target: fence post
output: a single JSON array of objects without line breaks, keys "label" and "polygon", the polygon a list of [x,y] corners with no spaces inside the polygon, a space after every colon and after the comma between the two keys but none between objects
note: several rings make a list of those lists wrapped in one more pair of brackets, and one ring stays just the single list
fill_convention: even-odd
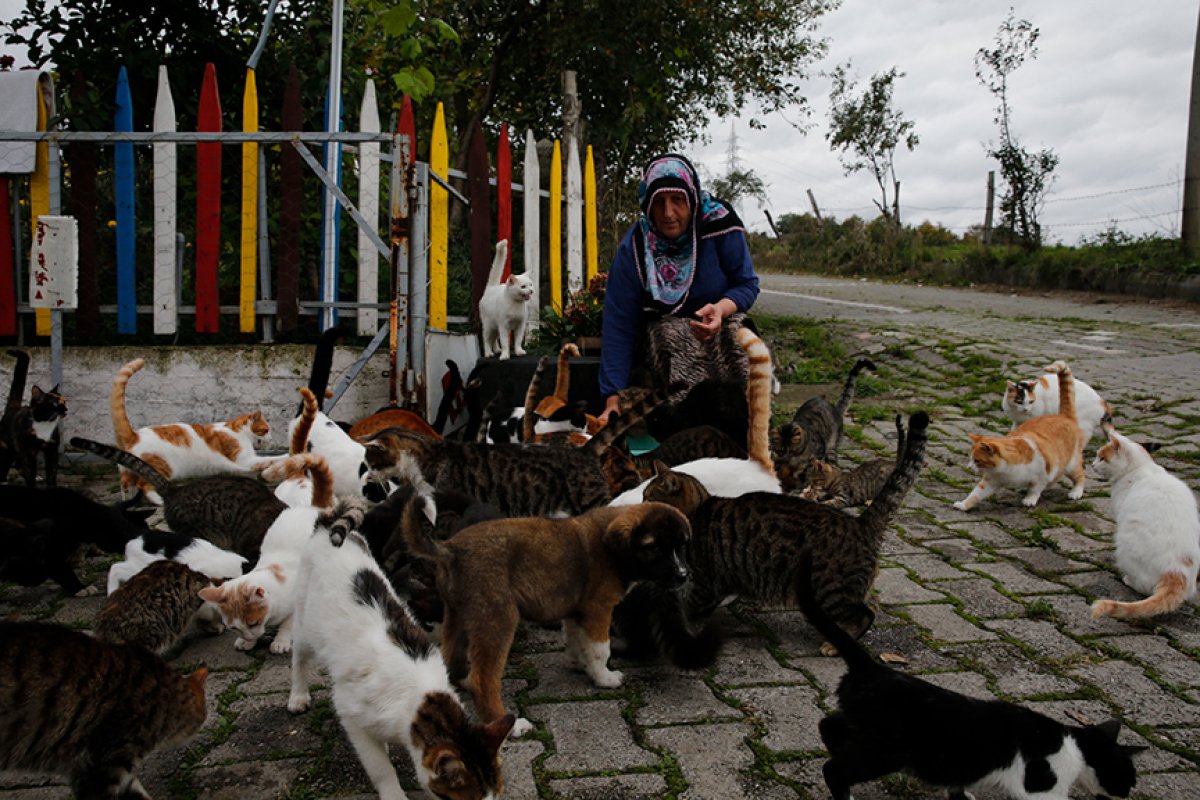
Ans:
[{"label": "fence post", "polygon": [[[258,171],[259,145],[255,142],[243,142],[241,148],[242,157],[241,186],[239,317],[239,332],[252,334],[256,328],[255,306],[257,269]],[[254,68],[247,68],[244,89],[242,109],[242,131],[252,133],[258,131],[258,103],[255,72]]]},{"label": "fence post", "polygon": [[584,181],[584,212],[586,277],[589,284],[598,271],[598,237],[597,192],[593,151],[592,145],[588,145],[586,149],[586,157]]},{"label": "fence post", "polygon": [[[217,142],[197,143],[196,302],[196,331],[200,333],[215,333],[219,331],[218,269],[220,245],[221,189],[221,144]],[[214,63],[206,65],[199,106],[197,130],[221,132],[222,128],[220,103]]]},{"label": "fence post", "polygon": [[492,257],[491,208],[489,193],[489,181],[490,173],[486,148],[481,126],[476,126],[472,131],[468,146],[468,183],[470,204],[469,213],[469,229],[471,245],[471,288],[469,316],[473,330],[479,321],[479,302],[488,283]]},{"label": "fence post", "polygon": [[540,250],[541,246],[540,223],[540,169],[537,154],[536,142],[532,131],[527,128],[523,169],[524,237],[524,255],[525,273],[533,282],[533,296],[535,304],[529,324],[536,330],[540,317],[541,304],[540,293]]},{"label": "fence post", "polygon": [[[443,330],[447,329],[447,282],[449,197],[447,190],[433,182],[429,182],[429,214],[430,246],[428,270],[430,280],[428,321],[433,328]],[[431,140],[430,170],[445,180],[449,177],[448,141],[443,105],[440,101],[437,106]],[[423,374],[423,370],[418,370],[418,375]],[[420,348],[424,347],[422,338]]]},{"label": "fence post", "polygon": [[[53,213],[51,206],[50,148],[48,142],[42,141],[36,144],[35,170],[30,177],[30,215],[31,231],[36,234],[38,217]],[[39,79],[36,91],[37,113],[37,131],[44,131],[48,129],[48,122],[54,112],[52,91],[47,98],[47,93],[43,91],[43,82]],[[51,310],[44,308],[35,309],[35,328],[37,336],[48,336],[52,334]]]},{"label": "fence post", "polygon": [[[134,164],[133,142],[119,142],[114,145],[114,157],[116,216],[118,334],[131,334],[136,332],[135,252]],[[132,132],[132,105],[126,68],[121,65],[118,77],[114,123],[114,131]]]},{"label": "fence post", "polygon": [[[364,230],[359,229],[357,238],[358,248],[358,276],[357,297],[359,305],[357,312],[356,328],[359,335],[372,336],[378,329],[378,314],[374,304],[378,302],[379,287],[378,272],[379,253]],[[363,217],[373,224],[378,219],[379,207],[379,145],[375,143],[361,142],[358,148],[358,169],[359,181],[358,208]],[[361,102],[359,130],[363,132],[379,132],[381,128],[374,81],[368,77]],[[394,151],[393,155],[398,157],[399,153]]]},{"label": "fence post", "polygon": [[9,189],[11,178],[0,174],[0,336],[15,336],[18,330],[17,319],[17,310],[16,277],[14,273],[13,240],[10,216],[10,194]]},{"label": "fence post", "polygon": [[[71,184],[70,203],[71,213],[79,222],[79,306],[75,314],[76,333],[84,339],[94,338],[99,332],[99,295],[97,269],[96,184],[96,145],[82,142],[71,142],[67,150]],[[73,78],[71,92],[72,99],[78,103],[86,102],[87,89],[82,70],[76,69]]]},{"label": "fence post", "polygon": [[[171,141],[153,144],[154,224],[153,294],[153,310],[152,329],[154,334],[171,335],[177,332],[176,282],[175,277],[177,214],[176,202],[177,180],[177,145]],[[157,132],[174,132],[176,128],[176,112],[169,83],[167,65],[159,65],[157,95],[152,128]]]},{"label": "fence post", "polygon": [[508,240],[508,247],[505,263],[501,277],[503,281],[510,276],[515,246],[512,240],[512,183],[511,150],[507,123],[502,123],[497,148],[496,173],[497,199],[497,224],[496,241]]},{"label": "fence post", "polygon": [[549,223],[549,266],[551,305],[554,311],[561,314],[563,306],[562,278],[562,166],[560,143],[556,138],[553,145],[550,174]]}]

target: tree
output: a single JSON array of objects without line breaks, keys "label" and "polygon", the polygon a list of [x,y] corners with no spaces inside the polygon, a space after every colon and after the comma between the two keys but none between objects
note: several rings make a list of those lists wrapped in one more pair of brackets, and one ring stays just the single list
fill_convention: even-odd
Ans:
[{"label": "tree", "polygon": [[723,175],[709,180],[707,189],[711,195],[726,201],[732,205],[736,205],[742,198],[753,198],[765,203],[767,199],[765,184],[761,178],[754,171],[749,169],[738,168]]},{"label": "tree", "polygon": [[1027,20],[1016,20],[1012,8],[998,29],[993,48],[979,48],[975,58],[976,77],[997,99],[995,120],[1000,134],[999,144],[989,143],[986,147],[988,156],[998,161],[1005,188],[1000,201],[1000,210],[1007,227],[1015,233],[1025,247],[1034,249],[1041,245],[1041,230],[1038,218],[1046,195],[1052,184],[1052,174],[1058,163],[1058,157],[1050,148],[1034,152],[1026,150],[1012,130],[1008,90],[1008,76],[1026,62],[1038,56],[1036,44],[1041,32]]},{"label": "tree", "polygon": [[920,143],[912,121],[905,120],[902,113],[892,107],[892,96],[895,80],[905,75],[894,68],[871,78],[869,85],[860,95],[856,93],[856,82],[848,77],[849,63],[836,67],[832,74],[833,84],[830,97],[830,129],[826,136],[832,149],[841,149],[840,158],[846,175],[866,169],[870,171],[881,191],[881,200],[875,202],[883,216],[898,222],[898,199],[894,194],[889,204],[889,188],[898,187],[894,166],[895,151],[902,143],[910,152]]}]

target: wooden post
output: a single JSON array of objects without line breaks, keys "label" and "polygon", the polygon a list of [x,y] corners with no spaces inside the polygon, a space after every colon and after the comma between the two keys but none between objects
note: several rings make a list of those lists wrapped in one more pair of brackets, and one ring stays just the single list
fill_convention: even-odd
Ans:
[{"label": "wooden post", "polygon": [[774,221],[769,209],[764,209],[764,212],[770,227],[773,233],[776,238],[780,238],[781,235]]},{"label": "wooden post", "polygon": [[578,143],[579,103],[576,87],[576,73],[569,70],[563,72],[563,133],[565,141],[566,175],[566,204],[567,294],[578,291],[582,286],[583,267],[582,226],[582,181]]},{"label": "wooden post", "polygon": [[[51,191],[50,174],[49,142],[41,141],[36,144],[35,170],[30,177],[30,218],[32,234],[36,234],[38,217],[52,214],[50,196]],[[53,101],[52,95],[43,91],[43,80],[38,80],[36,87],[37,119],[37,128],[39,132],[48,130],[50,117],[53,116],[53,107],[47,107],[47,101]],[[47,308],[36,308],[35,313],[35,331],[37,336],[50,336],[52,332],[51,310]],[[133,236],[132,218],[130,222],[129,237]]]},{"label": "wooden post", "polygon": [[1193,58],[1193,66],[1186,145],[1181,230],[1183,243],[1193,249],[1200,245],[1200,23],[1198,23]]},{"label": "wooden post", "polygon": [[[118,334],[131,334],[136,332],[135,242],[134,189],[134,159],[132,142],[119,142],[114,145],[114,179],[116,199]],[[133,131],[131,99],[126,69],[123,65],[119,70],[114,121],[114,131]]]},{"label": "wooden post", "polygon": [[512,172],[511,149],[507,123],[502,123],[497,146],[496,173],[497,197],[497,224],[496,241],[508,240],[507,255],[501,278],[506,281],[511,273],[511,267],[515,246],[512,240]]},{"label": "wooden post", "polygon": [[[217,142],[197,143],[197,213],[196,236],[196,331],[202,333],[217,333],[219,328],[218,270],[220,243],[221,192],[221,144]],[[221,111],[214,63],[207,63],[201,92],[197,130],[221,132]]]},{"label": "wooden post", "polygon": [[554,142],[551,162],[549,212],[548,226],[549,250],[550,304],[556,312],[561,313],[563,307],[562,284],[562,252],[561,248],[562,224],[562,163],[560,143],[556,138]]},{"label": "wooden post", "polygon": [[[177,186],[177,145],[171,141],[153,144],[154,224],[153,290],[153,310],[152,329],[155,334],[172,335],[177,332],[176,242],[177,222],[176,192]],[[167,66],[162,64],[159,68],[157,95],[153,121],[154,131],[172,132],[176,130],[176,113],[168,78]]]},{"label": "wooden post", "polygon": [[[241,146],[242,159],[241,190],[239,313],[239,332],[252,334],[256,328],[255,302],[256,296],[258,233],[258,144],[254,142],[243,142]],[[258,103],[255,70],[248,67],[245,80],[242,113],[243,132],[253,133],[258,131]]]},{"label": "wooden post", "polygon": [[595,173],[595,166],[592,146],[588,144],[586,152],[584,183],[584,216],[585,238],[585,256],[586,278],[589,284],[598,271],[598,230],[597,191]]},{"label": "wooden post", "polygon": [[815,216],[820,222],[822,219],[818,205],[814,195],[811,189],[807,189],[806,191]]},{"label": "wooden post", "polygon": [[994,196],[995,188],[995,173],[993,169],[988,172],[986,195],[986,205],[983,235],[983,244],[990,245],[992,239],[993,231]]},{"label": "wooden post", "polygon": [[[430,204],[429,209],[429,308],[428,317],[430,326],[439,330],[447,330],[447,287],[448,230],[449,196],[447,190],[432,180],[429,187]],[[431,141],[430,170],[445,180],[449,178],[448,142],[443,102],[439,102],[436,109]],[[415,343],[416,347],[424,348],[424,341]]]},{"label": "wooden post", "polygon": [[[525,141],[525,148],[522,180],[524,193],[523,201],[524,215],[523,223],[524,231],[524,254],[525,274],[532,279],[534,292],[534,307],[530,316],[532,327],[536,329],[541,307],[540,284],[540,249],[541,245],[540,206],[540,170],[535,139],[532,130],[527,130]],[[510,258],[512,248],[510,243]]]}]

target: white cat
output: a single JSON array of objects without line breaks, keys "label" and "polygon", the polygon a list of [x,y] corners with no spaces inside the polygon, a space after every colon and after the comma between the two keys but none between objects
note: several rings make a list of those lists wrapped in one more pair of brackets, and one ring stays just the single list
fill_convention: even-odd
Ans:
[{"label": "white cat", "polygon": [[509,337],[512,336],[511,354],[519,356],[526,355],[523,347],[530,305],[534,294],[533,280],[526,274],[511,274],[507,281],[500,281],[508,251],[508,240],[501,240],[497,245],[487,285],[479,302],[479,311],[481,323],[483,355],[489,357],[499,353],[499,360],[510,359]]},{"label": "white cat", "polygon": [[449,679],[441,654],[393,589],[360,534],[352,531],[342,540],[319,531],[313,534],[305,546],[298,582],[302,587],[294,617],[291,689],[286,706],[291,713],[302,713],[311,706],[309,685],[317,681],[319,667],[328,671],[335,709],[349,739],[381,800],[406,799],[388,753],[389,743],[406,749],[422,787],[436,797],[496,798],[500,781],[498,752],[515,721],[509,714],[484,727],[470,721]]},{"label": "white cat", "polygon": [[[315,396],[306,386],[299,390],[303,400],[302,413],[289,423],[290,452],[295,455],[306,451],[323,456],[333,479],[333,495],[340,497],[357,497],[362,495],[362,479],[358,471],[363,462],[364,446],[355,440],[338,424],[318,409]],[[276,496],[289,505],[303,502],[304,488],[285,480],[276,491]]]},{"label": "white cat", "polygon": [[[1002,400],[1002,408],[1013,421],[1013,428],[1035,417],[1059,414],[1059,389],[1057,380],[1044,375],[1029,380],[1016,382],[1008,381]],[[1087,441],[1100,429],[1102,418],[1111,412],[1108,406],[1095,390],[1086,383],[1073,378],[1076,420]]]},{"label": "white cat", "polygon": [[[704,458],[671,467],[672,471],[689,475],[697,479],[712,496],[723,497],[736,497],[753,492],[783,493],[779,478],[756,461],[732,458]],[[631,505],[643,502],[644,490],[656,475],[615,497],[608,505],[615,506]]]},{"label": "white cat", "polygon": [[1112,481],[1111,500],[1116,523],[1115,559],[1127,585],[1147,597],[1141,601],[1130,603],[1101,599],[1092,604],[1093,617],[1108,616],[1122,618],[1145,617],[1171,612],[1196,595],[1198,570],[1200,566],[1200,515],[1194,494],[1188,486],[1156,463],[1142,446],[1108,427],[1109,442],[1101,448],[1093,465],[1097,475]]},{"label": "white cat", "polygon": [[221,581],[242,575],[247,559],[243,556],[223,549],[204,539],[167,531],[151,530],[139,537],[131,540],[125,546],[124,560],[113,564],[108,573],[107,593],[111,594],[125,582],[155,561],[167,559],[178,562],[217,581]]}]

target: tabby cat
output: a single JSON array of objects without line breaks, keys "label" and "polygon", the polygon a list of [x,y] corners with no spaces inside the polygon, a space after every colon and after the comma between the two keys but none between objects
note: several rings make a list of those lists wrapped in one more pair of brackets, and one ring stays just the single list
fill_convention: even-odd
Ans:
[{"label": "tabby cat", "polygon": [[[110,397],[110,414],[117,446],[143,459],[168,479],[173,479],[247,470],[256,460],[255,442],[269,434],[270,427],[261,411],[244,414],[228,421],[208,424],[164,424],[134,429],[129,421],[125,404],[126,386],[131,377],[144,367],[144,359],[135,359],[122,366],[113,382]],[[161,499],[152,482],[128,470],[121,470],[122,491],[126,493],[134,489],[141,490],[150,502],[161,505]]]},{"label": "tabby cat", "polygon": [[9,349],[8,353],[17,359],[6,407],[0,419],[0,480],[5,479],[14,462],[27,486],[34,487],[36,482],[38,455],[42,456],[45,466],[46,486],[57,486],[57,468],[60,444],[60,424],[67,411],[66,400],[58,391],[58,385],[46,392],[35,385],[31,388],[29,405],[23,405],[22,400],[29,361],[28,352]]},{"label": "tabby cat", "polygon": [[609,448],[604,454],[604,470],[615,493],[624,492],[653,477],[656,462],[673,467],[707,458],[745,460],[749,457],[746,450],[719,428],[709,425],[702,425],[684,429],[671,435],[655,449],[645,453],[632,455],[620,447]]},{"label": "tabby cat", "polygon": [[811,397],[794,413],[792,421],[772,431],[772,447],[777,473],[786,492],[803,489],[803,477],[810,462],[815,459],[836,466],[845,415],[854,396],[855,388],[861,372],[865,370],[876,371],[875,363],[865,358],[857,361],[850,370],[836,408],[823,397]]},{"label": "tabby cat", "polygon": [[[865,505],[875,496],[886,481],[895,464],[894,459],[875,459],[864,462],[851,469],[841,469],[834,465],[814,459],[809,465],[804,475],[804,490],[799,494],[802,498],[839,508]],[[901,415],[896,416],[897,439],[897,453],[904,453],[904,432]]]},{"label": "tabby cat", "polygon": [[162,498],[164,520],[169,528],[176,533],[209,540],[218,547],[240,554],[254,564],[259,558],[261,544],[268,529],[288,506],[276,497],[269,486],[257,478],[243,475],[217,475],[172,482],[142,460],[113,446],[74,436],[69,442],[73,447],[97,454],[134,472],[151,484]]},{"label": "tabby cat", "polygon": [[[152,563],[128,580],[111,594],[97,616],[94,625],[94,635],[103,641],[136,643],[164,657],[173,658],[181,648],[185,631],[204,604],[198,593],[213,583],[207,576],[175,561],[160,560]],[[214,634],[224,629],[217,617],[206,609],[197,622]]]},{"label": "tabby cat", "polygon": [[1022,423],[1004,437],[986,437],[972,434],[971,465],[981,473],[981,479],[965,499],[953,503],[956,509],[968,511],[993,494],[999,485],[1024,490],[1023,506],[1035,506],[1045,488],[1060,478],[1067,478],[1073,483],[1067,497],[1075,501],[1084,495],[1085,476],[1083,451],[1086,441],[1076,420],[1073,385],[1070,368],[1062,360],[1045,367],[1045,372],[1057,374],[1060,391],[1060,409],[1058,414],[1039,416]]},{"label": "tabby cat", "polygon": [[368,480],[385,481],[393,477],[408,480],[424,495],[431,489],[454,489],[496,506],[506,516],[573,516],[609,501],[612,492],[603,473],[600,457],[614,440],[644,415],[645,410],[662,401],[664,392],[656,392],[645,399],[643,407],[620,417],[581,447],[573,448],[531,447],[517,444],[497,445],[431,440],[403,430],[384,431],[367,441],[364,457]]},{"label": "tabby cat", "polygon": [[923,463],[929,417],[924,411],[911,415],[904,449],[887,481],[864,512],[858,517],[787,494],[752,493],[735,498],[712,497],[695,478],[668,471],[657,477],[645,490],[646,499],[672,504],[688,515],[694,533],[687,553],[693,579],[682,592],[649,594],[643,590],[621,617],[621,631],[635,651],[644,651],[653,644],[666,650],[676,665],[695,668],[711,664],[717,653],[715,637],[691,634],[688,623],[708,616],[727,596],[743,596],[770,604],[794,605],[801,556],[812,555],[823,606],[857,638],[869,629],[876,615],[866,602],[877,569],[879,553],[886,527],[914,482]]},{"label": "tabby cat", "polygon": [[[825,612],[829,600],[815,596],[811,560],[806,554],[801,565],[797,599],[809,622],[832,644],[849,668],[837,687],[838,709],[819,723],[820,735],[831,756],[822,771],[833,800],[850,800],[852,786],[902,770],[927,783],[950,788],[949,800],[968,800],[967,790],[997,789],[1014,798],[1066,798],[1075,786],[1097,797],[1128,797],[1137,779],[1131,755],[1145,748],[1118,745],[1119,720],[1085,727],[1066,726],[1035,711],[1004,701],[971,698],[884,666]],[[818,576],[815,587],[820,594],[824,587]]]},{"label": "tabby cat", "polygon": [[202,666],[187,677],[180,676],[160,657],[137,645],[107,643],[62,626],[30,622],[0,623],[0,770],[48,771],[66,775],[75,798],[149,797],[133,772],[137,764],[157,747],[181,743],[199,729],[207,715],[204,690],[208,670]]}]

